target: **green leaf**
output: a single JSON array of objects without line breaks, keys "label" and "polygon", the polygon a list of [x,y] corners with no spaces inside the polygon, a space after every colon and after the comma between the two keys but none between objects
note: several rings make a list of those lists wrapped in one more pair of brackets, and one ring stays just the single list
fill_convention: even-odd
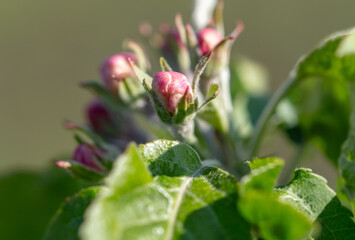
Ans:
[{"label": "green leaf", "polygon": [[319,216],[317,220],[319,221],[322,230],[320,234],[316,239],[319,240],[350,240],[355,239],[355,225],[352,212],[341,204],[341,203],[337,197],[334,197],[327,205],[323,210]]},{"label": "green leaf", "polygon": [[242,178],[241,183],[241,192],[243,192],[252,189],[257,190],[261,190],[271,192],[275,185],[277,179],[282,168],[284,163],[282,159],[276,158],[264,158],[260,159],[254,159],[249,165],[251,169],[251,173]]},{"label": "green leaf", "polygon": [[349,83],[349,87],[351,103],[352,109],[350,119],[350,131],[348,137],[344,143],[342,147],[342,152],[339,159],[339,164],[344,182],[343,186],[343,190],[346,194],[352,205],[355,206],[355,83]]},{"label": "green leaf", "polygon": [[263,239],[272,240],[288,240],[301,239],[307,235],[311,229],[311,222],[306,217],[291,206],[281,202],[272,195],[250,190],[245,193],[238,204],[239,209],[245,218],[251,223],[255,225]]},{"label": "green leaf", "polygon": [[196,152],[187,145],[175,141],[160,140],[140,146],[138,150],[134,145],[131,145],[124,155],[119,158],[107,182],[107,189],[103,191],[87,212],[86,219],[81,229],[82,240],[101,239],[161,239],[250,239],[250,230],[248,224],[240,215],[235,204],[238,198],[236,179],[218,168],[203,166]]},{"label": "green leaf", "polygon": [[293,177],[289,184],[283,187],[276,189],[275,192],[278,196],[281,201],[289,204],[293,206],[301,212],[305,214],[313,223],[325,207],[331,200],[335,196],[335,192],[327,186],[327,181],[322,177],[318,175],[312,173],[311,169],[297,169],[294,173]]},{"label": "green leaf", "polygon": [[56,213],[52,220],[50,225],[47,230],[46,234],[43,240],[50,240],[54,239],[59,240],[79,240],[78,231],[80,226],[83,221],[83,216],[85,211],[92,201],[96,196],[99,190],[99,187],[91,187],[82,190],[74,196],[65,200],[65,201]]},{"label": "green leaf", "polygon": [[311,228],[311,222],[307,217],[293,207],[282,202],[276,196],[272,194],[272,190],[274,187],[280,171],[283,165],[283,160],[276,158],[265,158],[263,159],[254,159],[250,164],[251,172],[242,178],[240,191],[241,197],[238,206],[241,212],[246,219],[255,226],[257,232],[265,239],[278,239],[282,240],[289,239],[299,239],[307,235]]},{"label": "green leaf", "polygon": [[299,124],[304,135],[317,146],[335,163],[340,155],[341,146],[347,135],[349,123],[349,94],[347,88],[347,82],[355,81],[355,55],[345,55],[345,53],[351,53],[351,45],[354,32],[348,31],[335,34],[327,39],[315,50],[301,59],[301,60],[292,73],[298,84],[293,89],[289,97],[295,105],[299,116]]}]

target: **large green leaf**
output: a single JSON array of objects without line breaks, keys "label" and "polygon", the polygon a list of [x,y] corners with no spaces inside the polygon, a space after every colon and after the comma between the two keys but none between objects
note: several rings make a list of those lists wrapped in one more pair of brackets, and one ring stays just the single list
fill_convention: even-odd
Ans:
[{"label": "large green leaf", "polygon": [[0,187],[1,191],[0,200],[0,239],[13,240],[23,239],[30,240],[37,240],[42,238],[49,221],[61,202],[64,198],[73,194],[85,185],[74,179],[65,172],[60,169],[55,168],[50,168],[43,172],[16,172],[0,178]]},{"label": "large green leaf", "polygon": [[83,240],[100,239],[123,239],[127,240],[134,239],[251,239],[249,225],[240,215],[235,204],[238,198],[237,185],[236,180],[231,176],[218,168],[203,166],[196,152],[188,146],[174,141],[160,140],[145,145],[141,145],[138,149],[133,145],[119,158],[107,182],[107,189],[103,191],[89,209],[81,233]]},{"label": "large green leaf", "polygon": [[312,171],[308,169],[297,169],[294,173],[293,177],[289,184],[283,187],[276,189],[275,192],[278,196],[281,201],[289,204],[293,206],[301,212],[303,212],[313,223],[317,218],[318,216],[335,195],[335,192],[327,186],[327,181],[322,177],[318,175],[312,173]]},{"label": "large green leaf", "polygon": [[260,235],[267,240],[288,240],[301,239],[307,235],[311,229],[311,222],[302,214],[289,205],[281,202],[276,198],[274,196],[251,190],[245,193],[238,205],[240,210],[243,215],[250,223],[254,224]]},{"label": "large green leaf", "polygon": [[52,239],[61,240],[79,240],[78,231],[79,227],[83,220],[83,216],[86,209],[92,201],[96,196],[98,192],[99,188],[97,187],[91,187],[82,190],[74,196],[65,200],[65,201],[56,213],[49,226],[43,240],[54,240]]},{"label": "large green leaf", "polygon": [[320,47],[301,59],[292,73],[298,84],[293,89],[289,96],[296,108],[299,118],[299,125],[305,137],[313,142],[317,146],[336,164],[338,158],[340,154],[342,144],[346,138],[349,128],[349,96],[347,88],[347,81],[355,81],[355,56],[349,56],[344,54],[350,49],[344,46],[343,41],[354,34],[349,31],[347,31],[332,36],[323,42]]},{"label": "large green leaf", "polygon": [[350,97],[351,101],[352,111],[350,119],[351,125],[350,123],[351,128],[347,139],[344,143],[342,147],[342,153],[339,159],[339,165],[341,169],[342,175],[343,180],[344,178],[343,190],[352,204],[354,209],[355,205],[355,83],[349,83],[349,87],[351,95]]},{"label": "large green leaf", "polygon": [[327,205],[323,210],[321,214],[317,217],[322,229],[320,234],[317,238],[317,240],[350,240],[355,239],[355,225],[352,212],[348,209],[341,205],[341,203],[337,197],[334,197]]},{"label": "large green leaf", "polygon": [[[287,186],[280,188],[275,191],[281,201],[289,204],[303,213],[313,222],[319,222],[320,227],[320,233],[317,239],[354,239],[355,229],[355,224],[352,218],[353,216],[350,210],[342,206],[334,191],[328,187],[325,179],[311,172],[311,170],[305,169],[299,169],[294,172],[293,178]],[[315,235],[317,235],[317,231],[315,231]]]},{"label": "large green leaf", "polygon": [[286,240],[299,239],[308,235],[308,234],[311,229],[311,222],[305,215],[298,211],[292,206],[279,200],[277,196],[272,193],[272,190],[275,184],[284,161],[280,159],[274,158],[266,158],[264,159],[254,159],[250,164],[251,172],[242,178],[241,183],[241,198],[237,205],[243,215],[249,222],[253,224],[256,231],[256,235],[260,235],[263,239],[282,240]]}]

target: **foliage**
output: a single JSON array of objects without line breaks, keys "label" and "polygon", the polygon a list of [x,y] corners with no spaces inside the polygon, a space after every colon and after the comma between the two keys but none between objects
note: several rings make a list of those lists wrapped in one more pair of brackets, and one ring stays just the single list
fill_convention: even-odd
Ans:
[{"label": "foliage", "polygon": [[[151,68],[150,58],[140,43],[130,40],[125,43],[125,48],[131,51],[114,55],[104,62],[101,68],[102,83],[87,82],[82,85],[96,95],[96,104],[90,107],[88,124],[67,123],[65,127],[74,131],[78,146],[70,160],[59,161],[55,164],[74,176],[92,184],[64,201],[48,226],[44,239],[110,240],[115,239],[264,239],[277,240],[310,239],[355,239],[354,211],[355,205],[355,34],[353,30],[337,33],[324,40],[317,48],[301,58],[275,94],[269,94],[265,68],[245,58],[234,60],[230,49],[245,27],[239,22],[230,34],[225,34],[222,1],[210,1],[205,9],[197,0],[194,15],[196,29],[185,23],[180,15],[176,15],[174,27],[161,26],[159,33],[152,33],[150,24],[141,25],[141,32],[160,55],[160,70]],[[281,186],[278,179],[285,161],[276,157],[257,157],[266,127],[283,130],[301,151],[306,145],[313,144],[318,147],[340,172],[339,186],[336,192],[327,185],[326,179],[305,168],[289,169],[290,182]],[[4,211],[19,211],[24,215],[34,215],[28,204],[33,200],[38,208],[42,207],[44,199],[36,186],[39,177],[25,174],[19,187],[22,192],[31,196],[23,206],[18,202],[22,195],[14,198],[6,198]],[[12,200],[19,205],[19,209],[6,209]],[[62,199],[73,191],[58,193]],[[6,186],[17,183],[9,178]],[[49,220],[45,215],[38,218],[42,221]],[[31,223],[29,227],[42,232]],[[5,232],[0,238],[9,239]],[[51,184],[47,190],[56,191]],[[201,21],[207,16],[211,20]]]}]

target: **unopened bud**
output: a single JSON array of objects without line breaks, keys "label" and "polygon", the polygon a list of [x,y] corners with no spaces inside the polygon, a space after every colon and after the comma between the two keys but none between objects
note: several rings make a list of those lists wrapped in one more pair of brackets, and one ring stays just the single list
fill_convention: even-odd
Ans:
[{"label": "unopened bud", "polygon": [[86,112],[87,119],[90,125],[95,132],[102,136],[108,136],[114,134],[116,134],[115,129],[114,121],[112,115],[105,105],[99,100],[95,99],[91,101],[87,107]]},{"label": "unopened bud", "polygon": [[135,62],[137,61],[135,54],[128,52],[125,52],[118,54],[110,57],[103,62],[101,66],[101,73],[104,84],[106,86],[108,90],[115,94],[117,94],[118,88],[118,81],[120,81],[127,77],[134,76],[134,73],[128,61],[128,59],[130,59]]},{"label": "unopened bud", "polygon": [[73,161],[81,164],[93,170],[95,170],[99,172],[103,172],[104,168],[100,162],[101,161],[103,161],[104,150],[101,149],[91,145],[84,143],[83,143],[78,146],[77,147],[74,152],[72,158]]},{"label": "unopened bud", "polygon": [[205,28],[201,30],[198,35],[198,43],[203,56],[215,48],[219,42],[220,43],[223,39],[223,38],[220,33],[216,30],[212,28]]},{"label": "unopened bud", "polygon": [[175,112],[179,101],[184,97],[185,93],[189,99],[193,99],[192,89],[188,80],[186,76],[180,73],[172,71],[167,72],[159,72],[155,74],[152,84],[152,88],[154,92],[158,97],[161,102],[166,108],[168,112],[173,116]]}]

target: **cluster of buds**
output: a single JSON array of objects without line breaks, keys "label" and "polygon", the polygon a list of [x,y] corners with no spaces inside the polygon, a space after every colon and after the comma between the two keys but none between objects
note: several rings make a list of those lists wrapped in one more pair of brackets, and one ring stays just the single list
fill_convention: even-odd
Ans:
[{"label": "cluster of buds", "polygon": [[[139,45],[132,41],[128,41],[126,45],[133,52],[123,52],[109,57],[101,63],[100,72],[102,80],[101,84],[90,82],[84,84],[84,86],[94,91],[96,98],[88,105],[86,113],[89,127],[85,125],[69,124],[67,128],[79,130],[89,136],[94,144],[85,143],[81,139],[70,161],[57,161],[57,166],[65,168],[75,175],[87,180],[93,180],[90,174],[100,180],[110,169],[110,165],[120,151],[124,149],[129,141],[143,142],[147,139],[141,134],[136,134],[137,128],[131,127],[133,112],[145,116],[147,121],[154,119],[146,114],[150,108],[147,100],[149,96],[158,116],[162,122],[170,126],[169,128],[178,139],[191,144],[196,143],[194,120],[197,114],[202,119],[213,125],[211,122],[219,122],[212,118],[229,119],[225,116],[213,115],[221,109],[208,103],[217,97],[220,91],[224,89],[229,91],[229,84],[215,77],[219,73],[221,68],[228,66],[230,47],[243,28],[239,24],[230,36],[224,37],[224,31],[221,17],[222,7],[220,3],[216,9],[215,19],[207,26],[196,32],[190,24],[184,24],[181,15],[177,15],[175,19],[175,27],[171,28],[166,24],[162,24],[159,29],[161,33],[153,36],[151,26],[147,23],[141,26],[141,33],[150,39],[154,43],[153,39],[159,39],[154,46],[159,48],[165,57],[160,57],[160,64],[161,70],[152,77],[145,72],[151,67],[145,53]],[[206,105],[210,106],[208,111],[201,111]],[[223,108],[223,100],[218,103]],[[202,114],[208,112],[206,117]]]}]

